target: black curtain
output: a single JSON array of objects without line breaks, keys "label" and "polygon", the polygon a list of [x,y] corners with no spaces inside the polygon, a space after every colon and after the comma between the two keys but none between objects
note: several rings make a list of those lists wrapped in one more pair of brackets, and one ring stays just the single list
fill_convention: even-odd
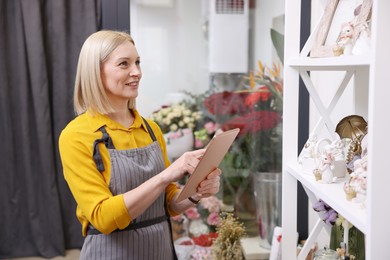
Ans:
[{"label": "black curtain", "polygon": [[75,202],[63,178],[57,145],[60,132],[74,116],[72,102],[73,88],[78,55],[82,44],[88,35],[98,30],[100,18],[100,0],[0,0],[0,163],[0,259],[27,256],[52,257],[65,254],[65,249],[80,248],[83,242],[80,225],[75,215]]}]

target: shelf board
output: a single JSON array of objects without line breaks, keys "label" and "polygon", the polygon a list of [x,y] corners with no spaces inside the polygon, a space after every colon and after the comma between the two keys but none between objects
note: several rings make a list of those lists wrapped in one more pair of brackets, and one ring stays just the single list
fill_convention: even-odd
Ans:
[{"label": "shelf board", "polygon": [[348,220],[352,224],[365,234],[366,234],[367,230],[367,210],[362,208],[360,203],[353,202],[347,200],[343,189],[343,185],[344,181],[340,181],[336,183],[328,184],[323,184],[319,182],[315,181],[314,175],[302,173],[298,167],[294,166],[295,167],[287,167],[287,172],[296,178],[304,186],[311,191],[320,199],[324,201],[336,211]]},{"label": "shelf board", "polygon": [[370,63],[370,57],[365,55],[361,55],[357,56],[352,55],[350,56],[343,56],[333,57],[317,58],[303,57],[293,58],[288,61],[287,65],[292,67],[301,69],[309,71],[313,71],[317,70],[319,71],[323,70],[330,71],[340,71],[353,69],[364,66],[369,67]]}]

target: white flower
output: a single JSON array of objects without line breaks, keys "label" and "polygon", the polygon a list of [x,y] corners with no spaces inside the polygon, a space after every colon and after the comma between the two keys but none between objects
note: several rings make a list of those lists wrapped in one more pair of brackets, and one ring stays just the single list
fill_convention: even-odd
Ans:
[{"label": "white flower", "polygon": [[205,224],[204,224],[203,220],[199,219],[191,221],[189,228],[190,233],[195,236],[200,236],[200,235],[209,233],[209,229],[207,225]]},{"label": "white flower", "polygon": [[175,107],[172,112],[176,115],[180,116],[182,112],[182,108],[180,107]]},{"label": "white flower", "polygon": [[178,128],[179,127],[175,124],[172,124],[170,127],[171,132],[172,131],[176,131]]},{"label": "white flower", "polygon": [[191,115],[191,111],[189,109],[186,109],[183,111],[183,115],[187,116]]},{"label": "white flower", "polygon": [[161,109],[161,112],[162,116],[166,116],[169,112],[169,109],[168,108],[165,108]]},{"label": "white flower", "polygon": [[199,112],[193,112],[192,114],[192,118],[196,119],[197,120],[201,119],[201,113]]},{"label": "white flower", "polygon": [[193,112],[194,105],[190,103],[186,102],[171,104],[167,107],[162,108],[151,115],[150,118],[158,124],[161,128],[164,134],[170,131],[175,131],[179,129],[191,128],[192,130],[195,129],[195,122],[202,118],[202,112],[198,111]]}]

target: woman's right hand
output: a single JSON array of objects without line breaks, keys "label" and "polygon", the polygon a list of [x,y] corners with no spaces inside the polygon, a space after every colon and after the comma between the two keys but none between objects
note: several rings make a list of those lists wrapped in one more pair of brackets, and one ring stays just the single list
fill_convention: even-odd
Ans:
[{"label": "woman's right hand", "polygon": [[187,152],[186,152],[172,163],[172,164],[165,170],[169,172],[169,178],[172,179],[168,182],[173,182],[177,181],[183,177],[187,174],[192,174],[206,150],[207,149],[201,149],[193,151]]}]

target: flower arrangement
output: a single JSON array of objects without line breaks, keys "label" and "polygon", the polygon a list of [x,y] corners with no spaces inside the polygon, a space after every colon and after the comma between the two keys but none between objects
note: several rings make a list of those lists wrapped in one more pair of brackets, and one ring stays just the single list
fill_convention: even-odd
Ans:
[{"label": "flower arrangement", "polygon": [[197,241],[200,241],[203,245],[205,241],[201,240],[205,238],[205,236],[199,239],[196,239],[203,235],[207,235],[212,234],[209,236],[213,237],[217,227],[220,223],[221,219],[219,215],[221,210],[222,202],[215,195],[210,197],[201,199],[199,204],[188,209],[182,214],[172,218],[173,222],[182,222],[188,220],[188,228],[187,232],[189,237],[193,238]]},{"label": "flower arrangement", "polygon": [[170,160],[173,161],[182,155],[184,152],[192,150],[194,147],[194,137],[193,132],[197,130],[199,123],[203,118],[202,113],[199,109],[194,99],[186,99],[180,102],[162,106],[160,109],[152,113],[149,118],[157,123],[160,127],[164,135],[167,146],[167,153]]},{"label": "flower arrangement", "polygon": [[[182,231],[179,231],[183,237],[188,237],[178,244],[181,246],[186,245],[195,246],[190,255],[190,259],[211,259],[211,247],[214,241],[218,236],[216,231],[218,226],[221,224],[221,219],[220,215],[222,203],[217,197],[213,196],[201,199],[199,204],[186,210],[184,213],[175,217],[171,218],[173,225],[182,224]],[[178,231],[175,229],[174,233]]]},{"label": "flower arrangement", "polygon": [[198,100],[199,108],[203,113],[202,127],[194,132],[196,148],[200,148],[207,144],[218,129],[225,131],[236,128],[240,129],[239,134],[219,166],[223,172],[223,179],[221,183],[221,191],[219,195],[226,205],[233,206],[236,214],[245,224],[248,234],[253,235],[257,234],[258,228],[252,223],[256,223],[256,204],[253,194],[253,179],[257,172],[281,172],[282,164],[282,128],[283,84],[280,65],[275,64],[271,67],[264,66],[259,60],[257,71],[251,71],[248,75],[243,77],[242,81],[235,91],[208,91]]},{"label": "flower arrangement", "polygon": [[184,129],[188,128],[193,130],[196,126],[196,121],[202,118],[202,113],[196,109],[196,106],[189,101],[181,101],[181,102],[163,106],[158,110],[151,114],[150,119],[154,120],[160,127],[163,133],[175,132],[180,129]]},{"label": "flower arrangement", "polygon": [[205,260],[210,259],[243,259],[239,240],[246,234],[243,223],[231,213],[221,212],[222,201],[214,196],[201,199],[199,204],[186,210],[183,214],[171,218],[172,224],[179,223],[184,223],[186,231],[182,233],[182,237],[176,239],[181,242],[175,245],[176,250],[180,250],[179,254],[182,256],[182,252],[186,250],[182,247],[187,247],[190,251],[184,259]]},{"label": "flower arrangement", "polygon": [[204,114],[208,117],[224,131],[235,128],[240,128],[239,136],[234,143],[230,153],[226,155],[224,162],[229,167],[237,169],[242,169],[244,168],[257,171],[281,171],[282,131],[281,125],[282,119],[282,88],[283,82],[280,76],[280,65],[273,64],[273,68],[265,67],[259,60],[258,64],[259,70],[255,72],[251,71],[248,77],[245,77],[241,88],[234,91],[226,91],[213,93],[206,97],[203,103],[205,110]]}]

